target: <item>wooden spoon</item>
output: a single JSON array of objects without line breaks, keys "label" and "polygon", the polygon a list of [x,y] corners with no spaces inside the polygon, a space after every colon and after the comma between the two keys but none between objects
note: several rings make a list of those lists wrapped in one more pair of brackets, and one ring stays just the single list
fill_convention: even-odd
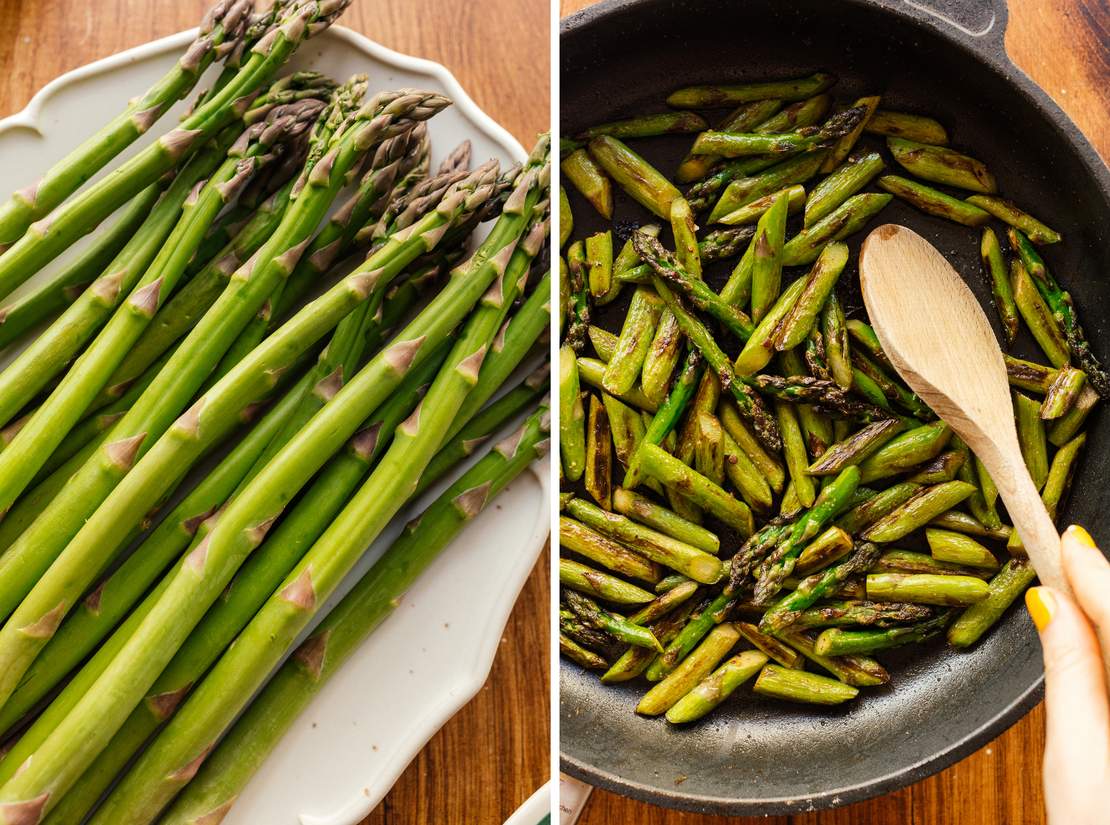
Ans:
[{"label": "wooden spoon", "polygon": [[930,243],[906,227],[888,224],[875,229],[864,242],[860,257],[860,281],[864,300],[877,336],[892,364],[910,387],[959,435],[982,461],[996,485],[1041,582],[1071,594],[1061,567],[1060,537],[1032,481],[1020,451],[1006,369],[996,337],[975,296],[952,266]]}]

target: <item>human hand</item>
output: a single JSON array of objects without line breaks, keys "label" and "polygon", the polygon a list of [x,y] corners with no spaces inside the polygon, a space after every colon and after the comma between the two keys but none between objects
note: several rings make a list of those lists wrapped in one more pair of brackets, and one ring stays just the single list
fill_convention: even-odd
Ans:
[{"label": "human hand", "polygon": [[1110,813],[1103,798],[1110,783],[1110,704],[1105,661],[1110,653],[1110,565],[1085,529],[1071,525],[1062,536],[1062,564],[1075,598],[1048,587],[1031,588],[1026,594],[1026,604],[1041,636],[1045,666],[1046,744],[1043,767],[1047,812],[1049,825],[1098,825],[1110,821]]}]

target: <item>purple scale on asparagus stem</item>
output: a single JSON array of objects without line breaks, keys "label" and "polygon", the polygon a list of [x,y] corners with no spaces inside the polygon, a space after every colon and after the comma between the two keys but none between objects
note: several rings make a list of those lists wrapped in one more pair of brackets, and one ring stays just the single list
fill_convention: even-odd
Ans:
[{"label": "purple scale on asparagus stem", "polygon": [[139,134],[145,134],[159,118],[163,112],[163,107],[160,105],[155,105],[143,110],[135,112],[131,116],[131,120],[136,129]]},{"label": "purple scale on asparagus stem", "polygon": [[316,384],[313,389],[313,394],[325,402],[330,401],[339,391],[343,385],[343,368],[341,363],[330,373],[318,382]]},{"label": "purple scale on asparagus stem", "polygon": [[199,755],[191,760],[179,769],[169,774],[166,778],[167,781],[176,784],[185,784],[193,779],[207,757],[215,747],[215,742],[205,747],[205,748]]},{"label": "purple scale on asparagus stem", "polygon": [[419,432],[420,417],[424,401],[422,399],[413,411],[398,427],[398,432],[402,433],[410,437],[416,437]]},{"label": "purple scale on asparagus stem", "polygon": [[42,818],[45,807],[50,797],[50,792],[45,792],[34,799],[0,804],[0,813],[6,822],[12,825],[38,825]]},{"label": "purple scale on asparagus stem", "polygon": [[477,382],[479,372],[487,351],[487,346],[484,344],[472,354],[461,360],[456,367],[456,371],[466,380],[472,384]]},{"label": "purple scale on asparagus stem", "polygon": [[311,676],[314,681],[318,681],[322,673],[323,665],[328,644],[331,634],[331,629],[315,634],[309,638],[297,648],[292,657],[300,666],[302,670]]},{"label": "purple scale on asparagus stem", "polygon": [[390,346],[382,355],[384,362],[396,372],[402,375],[408,372],[416,355],[425,341],[427,336],[422,335],[414,339],[398,342]]},{"label": "purple scale on asparagus stem", "polygon": [[193,550],[189,551],[184,563],[185,567],[194,571],[199,574],[203,572],[205,567],[212,534],[209,531],[202,539]]},{"label": "purple scale on asparagus stem", "polygon": [[316,591],[312,580],[310,568],[306,566],[299,576],[279,591],[279,599],[304,610],[312,610],[316,603]]},{"label": "purple scale on asparagus stem", "polygon": [[53,637],[66,611],[66,604],[61,602],[34,622],[19,628],[19,632],[28,638],[47,639]]},{"label": "purple scale on asparagus stem", "polygon": [[486,505],[491,487],[491,482],[487,481],[477,487],[472,488],[461,493],[453,499],[453,503],[463,519],[469,521],[478,515]]},{"label": "purple scale on asparagus stem", "polygon": [[252,547],[256,547],[262,542],[266,535],[277,519],[275,515],[244,531],[246,536]]},{"label": "purple scale on asparagus stem", "polygon": [[99,616],[102,598],[104,590],[106,584],[106,580],[102,580],[83,600],[83,604],[86,610],[93,616]]},{"label": "purple scale on asparagus stem", "polygon": [[274,263],[281,268],[287,273],[291,273],[295,268],[305,250],[312,240],[311,236],[309,236],[274,259]]},{"label": "purple scale on asparagus stem", "polygon": [[488,434],[471,439],[464,439],[461,443],[461,447],[466,455],[471,455],[476,448],[480,446],[488,440]]},{"label": "purple scale on asparagus stem", "polygon": [[207,401],[203,395],[183,413],[175,422],[173,426],[176,431],[184,435],[191,437],[195,437],[199,435],[200,423],[200,418]]},{"label": "purple scale on asparagus stem", "polygon": [[197,129],[190,129],[176,128],[160,138],[159,142],[164,152],[172,159],[179,159],[190,150],[195,142],[203,133]]},{"label": "purple scale on asparagus stem", "polygon": [[147,434],[145,431],[136,435],[110,443],[105,446],[105,452],[108,462],[113,466],[124,471],[129,470],[136,458],[139,449]]},{"label": "purple scale on asparagus stem", "polygon": [[[183,531],[190,535],[195,535],[200,526],[218,513],[220,509],[217,505],[203,512],[189,518],[182,520],[181,525]],[[214,518],[212,524],[214,525],[215,521]]]},{"label": "purple scale on asparagus stem", "polygon": [[90,294],[109,305],[114,305],[119,294],[123,278],[125,274],[122,270],[114,273],[100,277],[90,286]]},{"label": "purple scale on asparagus stem", "polygon": [[172,715],[190,690],[191,684],[172,691],[167,691],[149,696],[145,700],[145,704],[157,720],[164,721]]},{"label": "purple scale on asparagus stem", "polygon": [[376,423],[360,431],[351,439],[350,446],[353,453],[359,458],[363,460],[368,460],[373,453],[376,447],[382,425],[381,421]]},{"label": "purple scale on asparagus stem", "polygon": [[130,296],[127,303],[139,314],[152,317],[159,305],[161,291],[165,277],[160,277],[138,289]]}]

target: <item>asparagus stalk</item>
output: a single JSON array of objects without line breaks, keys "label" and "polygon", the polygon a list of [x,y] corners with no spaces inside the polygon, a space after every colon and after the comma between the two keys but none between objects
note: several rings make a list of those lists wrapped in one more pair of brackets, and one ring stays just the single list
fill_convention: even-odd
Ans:
[{"label": "asparagus stalk", "polygon": [[[486,507],[504,487],[544,451],[547,431],[543,414],[535,414],[524,424],[520,439],[503,441],[502,449],[515,448],[507,455],[497,447],[434,502],[326,618],[252,703],[163,819],[166,823],[186,823],[227,808],[289,727],[331,676],[393,610],[399,598],[465,526],[481,512],[473,506],[474,495],[467,494],[488,484],[480,503]],[[254,755],[249,761],[241,757],[247,750]]]},{"label": "asparagus stalk", "polygon": [[0,296],[8,294],[115,210],[161,177],[242,113],[258,90],[289,58],[305,39],[326,29],[345,9],[350,0],[304,0],[286,10],[280,21],[253,45],[250,56],[232,80],[199,107],[177,127],[105,177],[63,204],[35,225],[0,258]]},{"label": "asparagus stalk", "polygon": [[[172,776],[175,770],[162,771],[163,764],[176,764],[186,753],[211,751],[210,743],[224,731],[296,637],[355,562],[365,547],[400,507],[441,442],[443,430],[478,377],[478,360],[484,355],[520,285],[506,282],[496,284],[485,304],[472,315],[427,395],[410,418],[398,428],[391,446],[366,483],[241,634],[236,645],[229,649],[93,819],[113,823],[150,821],[183,784],[184,776]],[[238,697],[238,701],[212,703],[211,695]],[[471,506],[480,506],[488,491],[482,488]],[[516,441],[503,452],[516,453]],[[194,762],[194,753],[179,764]],[[152,783],[151,777],[167,777]]]},{"label": "asparagus stalk", "polygon": [[718,554],[720,547],[720,540],[714,533],[681,517],[677,514],[643,496],[628,490],[617,488],[613,493],[614,510],[662,533],[696,547],[710,554]]},{"label": "asparagus stalk", "polygon": [[619,542],[649,560],[674,570],[700,583],[713,584],[722,577],[722,567],[720,561],[708,553],[680,540],[638,524],[623,516],[603,510],[581,499],[574,499],[567,504],[567,512],[591,528]]},{"label": "asparagus stalk", "polygon": [[934,119],[926,116],[880,109],[875,112],[865,125],[864,131],[869,133],[904,138],[922,143],[937,145],[945,145],[948,141],[948,135],[943,125]]},{"label": "asparagus stalk", "polygon": [[148,268],[179,219],[183,206],[195,188],[217,168],[235,136],[230,128],[222,138],[186,165],[135,235],[105,269],[106,274],[96,279],[43,334],[38,337],[0,373],[0,422],[9,423],[15,415],[70,363],[89,339],[106,321]]},{"label": "asparagus stalk", "polygon": [[[236,274],[234,288],[224,293],[198,326],[127,415],[115,426],[98,455],[85,464],[5,557],[21,572],[52,570],[37,582],[0,633],[0,657],[13,656],[25,664],[10,666],[0,690],[2,698],[45,640],[22,635],[19,628],[40,620],[26,616],[62,616],[69,609],[81,584],[96,574],[123,542],[119,523],[136,524],[167,484],[179,478],[190,462],[178,463],[182,450],[194,457],[226,430],[238,412],[269,390],[282,373],[310,345],[368,297],[376,280],[373,268],[353,274],[271,340],[228,377],[217,396],[195,406],[174,425],[168,440],[159,439],[198,386],[235,331],[232,321],[244,322],[265,297],[265,289],[291,271],[291,254],[303,249],[304,239],[341,185],[345,173],[368,146],[412,126],[410,117],[427,118],[446,102],[436,94],[387,94],[365,106],[357,125],[346,131],[315,169],[294,210],[287,213],[282,228],[263,248],[276,254],[259,254],[265,266]],[[383,266],[386,283],[405,262],[405,254],[415,256],[426,249],[424,237],[438,238],[431,226],[385,249],[373,264]],[[157,440],[163,448],[107,507],[99,507]],[[15,593],[27,578],[5,580]],[[435,218],[435,228],[447,222],[451,209]],[[461,192],[452,203],[457,210],[466,201]],[[75,569],[84,573],[75,579],[70,573]],[[44,612],[42,599],[52,603]]]},{"label": "asparagus stalk", "polygon": [[646,647],[662,653],[662,647],[650,630],[621,616],[602,609],[596,602],[572,590],[568,590],[564,595],[567,603],[578,617],[589,626],[604,631],[618,641],[637,647]]},{"label": "asparagus stalk", "polygon": [[869,599],[877,601],[902,602],[946,606],[968,606],[984,600],[989,594],[988,584],[980,578],[969,576],[916,574],[881,573],[867,575],[867,595]]},{"label": "asparagus stalk", "polygon": [[[710,175],[693,186],[688,193],[692,207],[699,212],[709,207],[719,192],[735,180],[749,176],[777,165],[785,170],[791,161],[779,164],[776,156],[737,159],[723,163]],[[830,96],[822,93],[788,106],[756,124],[743,123],[758,133],[779,133],[815,125],[824,117],[830,106]],[[816,173],[824,153],[820,151],[806,159],[813,168],[809,176]],[[710,170],[707,165],[699,178]],[[817,162],[816,167],[811,163],[815,158]],[[707,158],[712,156],[694,156],[700,158]]]},{"label": "asparagus stalk", "polygon": [[689,108],[708,108],[733,105],[766,99],[796,100],[809,97],[827,90],[834,84],[836,79],[832,74],[816,73],[808,77],[794,80],[761,82],[735,85],[710,85],[685,87],[674,92],[668,97],[667,102],[670,106]]},{"label": "asparagus stalk", "polygon": [[1062,239],[1061,235],[1012,203],[1002,198],[991,195],[982,194],[970,196],[967,201],[990,213],[1000,220],[1022,232],[1034,243],[1041,245],[1057,243]]},{"label": "asparagus stalk", "polygon": [[[28,711],[73,668],[80,663],[129,611],[166,567],[184,551],[203,522],[227,499],[299,404],[302,391],[310,382],[306,376],[284,396],[235,447],[218,466],[173,509],[125,562],[99,585],[63,623],[23,678],[19,687],[0,713],[0,729],[7,729]],[[8,778],[4,761],[0,766],[0,781]]]},{"label": "asparagus stalk", "polygon": [[[1057,328],[1066,339],[1066,348],[1087,374],[1091,386],[1104,398],[1110,397],[1110,377],[1091,349],[1085,333],[1076,313],[1070,294],[1061,288],[1028,238],[1020,229],[1010,228],[1007,233],[1011,246],[1017,254],[1024,268],[1051,312]],[[1064,362],[1054,361],[1054,365],[1061,366]]]},{"label": "asparagus stalk", "polygon": [[[60,794],[90,762],[116,730],[209,604],[215,599],[246,554],[262,540],[266,526],[342,440],[352,435],[357,427],[404,376],[429,356],[427,346],[440,342],[506,266],[509,255],[540,197],[539,183],[546,184],[546,174],[535,168],[544,165],[546,142],[508,200],[501,220],[465,271],[410,324],[387,349],[373,359],[226,508],[202,548],[174,576],[165,593],[94,686],[36,752],[36,770],[22,773],[0,789],[0,799],[21,800],[29,786],[49,787]],[[401,459],[381,463],[375,474],[403,487],[414,484],[427,459],[414,466],[407,463],[409,449],[398,449],[396,440],[390,451],[405,460],[403,473],[394,472]],[[391,515],[402,502],[403,495],[374,496],[379,517]],[[357,531],[345,529],[336,534],[345,542],[365,546]],[[371,514],[356,497],[346,511],[353,517]],[[431,438],[415,439],[423,450]],[[82,729],[81,736],[73,737],[73,728]],[[377,483],[363,487],[376,492]],[[421,417],[421,424],[435,417]],[[419,339],[418,347],[407,343]],[[332,528],[343,526],[341,518]]]},{"label": "asparagus stalk", "polygon": [[285,141],[295,141],[310,128],[324,104],[311,100],[275,108],[266,119],[247,128],[225,160],[202,188],[184,203],[182,217],[149,268],[94,341],[0,457],[0,512],[8,509],[87,408],[166,299],[172,294],[199,242],[221,209],[225,208],[262,165],[267,164]]},{"label": "asparagus stalk", "polygon": [[926,619],[934,615],[934,609],[928,606],[899,603],[856,601],[827,601],[819,605],[805,610],[795,619],[794,626],[800,629],[846,626],[866,626],[884,628]]},{"label": "asparagus stalk", "polygon": [[993,176],[980,161],[946,147],[922,143],[898,137],[888,137],[887,143],[892,155],[897,162],[916,177],[927,181],[989,194],[997,191],[997,185]]},{"label": "asparagus stalk", "polygon": [[604,406],[593,394],[589,396],[589,413],[587,427],[586,462],[583,483],[587,491],[596,502],[606,509],[611,509],[612,477],[612,438],[608,415]]},{"label": "asparagus stalk", "polygon": [[69,265],[34,292],[24,296],[0,308],[0,348],[7,346],[37,325],[58,315],[82,295],[87,287],[104,271],[146,220],[162,194],[164,188],[156,183],[143,191],[122,211],[117,220]]},{"label": "asparagus stalk", "polygon": [[858,688],[820,675],[781,667],[777,665],[767,664],[762,670],[753,687],[753,691],[759,694],[783,700],[810,704],[833,705],[852,700],[858,695]]},{"label": "asparagus stalk", "polygon": [[759,651],[745,651],[725,661],[711,674],[700,682],[666,712],[667,721],[673,724],[682,724],[696,721],[709,713],[721,704],[739,687],[753,677],[768,662],[768,655]]},{"label": "asparagus stalk", "polygon": [[669,220],[671,200],[682,196],[677,189],[645,160],[621,141],[614,137],[603,135],[591,140],[589,144],[590,155],[618,185],[622,187],[635,200],[661,218]]},{"label": "asparagus stalk", "polygon": [[[765,571],[760,577],[756,586],[755,603],[764,606],[782,586],[782,581],[793,572],[796,560],[804,548],[804,544],[819,534],[845,506],[856,491],[859,483],[859,469],[850,467],[840,473],[835,480],[822,490],[813,506],[795,522],[785,540],[770,553],[765,564]],[[743,579],[743,575],[735,576],[730,581],[730,588],[735,589]]]},{"label": "asparagus stalk", "polygon": [[171,70],[141,96],[133,99],[124,111],[52,167],[35,183],[12,194],[0,207],[0,252],[14,244],[34,222],[43,218],[132,143],[148,131],[173,104],[185,97],[212,63],[229,55],[245,34],[252,6],[245,0],[219,0],[204,16],[197,36]]},{"label": "asparagus stalk", "polygon": [[574,186],[605,219],[611,218],[613,205],[612,192],[612,183],[595,161],[584,149],[578,149],[562,161],[561,171]]}]

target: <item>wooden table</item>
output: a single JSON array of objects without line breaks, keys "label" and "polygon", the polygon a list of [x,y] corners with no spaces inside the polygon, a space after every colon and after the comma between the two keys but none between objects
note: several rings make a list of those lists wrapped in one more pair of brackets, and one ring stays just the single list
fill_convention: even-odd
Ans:
[{"label": "wooden table", "polygon": [[[1044,822],[1041,783],[1041,757],[1044,741],[1043,706],[1038,706],[1030,715],[977,753],[939,774],[893,794],[833,811],[787,817],[759,818],[729,818],[672,812],[601,791],[594,792],[579,825],[719,825],[727,822],[772,825],[935,825],[946,822],[962,825],[994,825],[998,823],[1033,825]],[[1039,83],[1078,124],[1105,159],[1110,157],[1110,73],[1105,42],[1107,19],[1104,0],[1009,0],[1010,14],[1005,44],[1014,62]],[[589,0],[561,0],[562,16],[592,4]]]},{"label": "wooden table", "polygon": [[[487,686],[427,746],[364,825],[410,825],[427,822],[499,825],[549,777],[548,602],[548,559],[546,552],[534,571],[513,614]],[[356,0],[343,17],[343,24],[403,53],[426,57],[446,65],[481,107],[528,147],[549,122],[550,5],[544,0],[483,0],[482,4],[458,0]],[[59,74],[96,59],[196,25],[209,0],[0,0],[0,117],[19,111],[39,88]]]}]

